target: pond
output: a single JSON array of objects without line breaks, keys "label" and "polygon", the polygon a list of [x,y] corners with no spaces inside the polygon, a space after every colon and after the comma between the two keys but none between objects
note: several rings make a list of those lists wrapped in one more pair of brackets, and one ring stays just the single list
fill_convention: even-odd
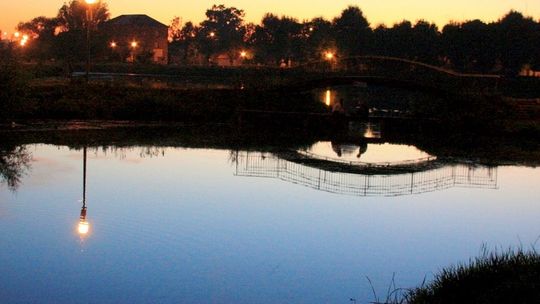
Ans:
[{"label": "pond", "polygon": [[[373,288],[379,298],[385,299],[393,277],[396,287],[416,287],[443,267],[466,260],[479,254],[483,246],[494,248],[533,244],[540,235],[540,188],[540,169],[518,165],[486,166],[473,162],[453,162],[411,172],[371,174],[338,172],[307,164],[264,149],[161,145],[114,144],[108,145],[53,144],[36,141],[13,146],[13,155],[3,157],[0,191],[0,274],[0,302],[9,303],[349,303],[352,298],[363,304],[374,301]],[[381,143],[366,145],[365,161],[400,161],[432,155],[411,145]],[[304,149],[336,157],[330,142],[324,140],[306,145]],[[356,159],[356,148],[341,156]]]}]

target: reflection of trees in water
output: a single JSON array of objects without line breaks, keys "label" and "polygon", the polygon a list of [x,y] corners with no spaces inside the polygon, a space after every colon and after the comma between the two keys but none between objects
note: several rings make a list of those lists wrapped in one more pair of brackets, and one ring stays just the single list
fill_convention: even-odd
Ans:
[{"label": "reflection of trees in water", "polygon": [[127,154],[133,152],[137,152],[140,158],[150,158],[164,156],[166,148],[153,146],[141,146],[131,147],[109,146],[103,146],[99,147],[91,147],[87,149],[92,152],[97,156],[100,151],[104,156],[111,155],[119,159],[123,160],[127,159]]},{"label": "reflection of trees in water", "polygon": [[22,177],[25,175],[26,171],[30,168],[29,164],[32,158],[31,154],[27,150],[25,146],[0,146],[0,182],[6,183],[9,189],[13,191],[17,189],[21,182]]}]

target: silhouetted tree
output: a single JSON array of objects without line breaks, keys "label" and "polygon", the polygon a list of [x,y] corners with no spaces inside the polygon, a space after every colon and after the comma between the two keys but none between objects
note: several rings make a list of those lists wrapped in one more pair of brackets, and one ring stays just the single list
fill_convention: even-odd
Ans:
[{"label": "silhouetted tree", "polygon": [[214,5],[212,8],[206,11],[206,19],[200,25],[200,30],[197,39],[202,51],[208,58],[215,53],[227,53],[228,57],[231,62],[238,56],[238,51],[243,45],[244,41],[245,29],[243,23],[244,11],[233,7],[226,7],[223,5]]},{"label": "silhouetted tree", "polygon": [[[85,1],[77,0],[71,0],[69,3],[65,4],[60,8],[57,16],[58,24],[62,27],[62,31],[80,30],[85,29],[89,26],[95,28],[99,28],[101,24],[102,24],[108,20],[110,16],[109,10],[107,4],[102,1],[99,1],[89,6]],[[89,7],[92,11],[92,16],[93,18],[88,25],[87,11]]]},{"label": "silhouetted tree", "polygon": [[252,36],[252,42],[256,50],[256,54],[261,61],[266,61],[276,63],[282,60],[298,60],[301,56],[300,46],[301,46],[302,25],[295,19],[287,17],[279,17],[272,14],[266,14],[263,18],[261,25],[256,27],[254,34]]},{"label": "silhouetted tree", "polygon": [[49,18],[42,16],[33,19],[27,22],[20,22],[17,27],[18,31],[27,35],[32,38],[31,43],[26,45],[24,51],[26,56],[33,59],[44,60],[54,58],[54,47],[56,31],[59,25],[59,20],[56,18]]},{"label": "silhouetted tree", "polygon": [[411,50],[414,46],[413,41],[413,33],[412,24],[408,21],[403,21],[400,23],[394,24],[392,28],[388,28],[383,25],[376,28],[374,32],[374,47],[376,48],[375,52],[379,55],[381,55],[402,58],[412,58]]},{"label": "silhouetted tree", "polygon": [[[59,26],[59,33],[55,49],[54,51],[58,58],[63,59],[69,63],[75,61],[80,61],[85,58],[86,38],[86,33],[88,26],[92,32],[91,48],[95,58],[101,56],[108,52],[106,34],[99,31],[100,27],[108,20],[110,15],[107,5],[103,2],[99,1],[89,7],[84,1],[73,0],[68,3],[63,5],[59,10],[57,18]],[[87,18],[87,11],[90,7],[92,19]]]},{"label": "silhouetted tree", "polygon": [[25,85],[21,75],[18,57],[12,43],[8,43],[6,44],[0,43],[0,120],[10,117],[15,106],[20,100],[24,92],[23,90]]},{"label": "silhouetted tree", "polygon": [[460,24],[456,23],[446,25],[443,29],[441,37],[442,53],[446,58],[454,69],[461,71],[470,71],[486,73],[493,71],[497,58],[497,53],[493,28],[478,19]]},{"label": "silhouetted tree", "polygon": [[333,20],[334,30],[339,54],[347,56],[356,56],[365,54],[369,52],[372,32],[369,23],[358,6],[350,6],[342,12],[340,16]]},{"label": "silhouetted tree", "polygon": [[0,145],[0,182],[5,182],[10,190],[15,191],[21,182],[21,180],[25,173],[29,168],[29,164],[31,160],[31,155],[24,146],[12,146],[4,143]]},{"label": "silhouetted tree", "polygon": [[337,47],[333,29],[331,22],[326,20],[323,18],[313,18],[311,21],[304,23],[303,29],[305,38],[304,49],[304,60],[320,60],[326,51],[330,51],[335,52]]},{"label": "silhouetted tree", "polygon": [[179,20],[179,18],[175,18],[172,23],[170,32],[170,36],[171,42],[169,46],[169,57],[176,57],[181,60],[181,64],[187,64],[194,63],[194,59],[196,58],[198,52],[197,43],[197,36],[200,29],[191,22],[187,22],[181,27],[175,24],[175,20]]},{"label": "silhouetted tree", "polygon": [[419,20],[412,29],[412,43],[414,46],[409,57],[417,61],[433,64],[439,64],[440,44],[440,35],[438,29],[436,25],[422,20]]},{"label": "silhouetted tree", "polygon": [[499,43],[498,48],[500,60],[504,68],[504,73],[511,75],[516,75],[521,69],[523,65],[532,63],[535,56],[534,52],[537,46],[533,45],[535,37],[535,30],[538,25],[534,22],[532,18],[526,18],[520,13],[515,11],[511,11],[500,20],[496,25],[496,41]]}]

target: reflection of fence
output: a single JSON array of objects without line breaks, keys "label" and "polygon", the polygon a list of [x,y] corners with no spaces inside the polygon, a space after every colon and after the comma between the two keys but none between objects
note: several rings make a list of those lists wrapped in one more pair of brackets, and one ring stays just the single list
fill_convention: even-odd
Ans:
[{"label": "reflection of fence", "polygon": [[320,190],[334,193],[359,196],[396,196],[416,194],[447,189],[454,187],[461,187],[497,189],[497,168],[467,165],[451,165],[439,167],[420,172],[390,174],[392,175],[371,175],[328,171],[321,168],[310,167],[299,163],[277,157],[272,154],[256,152],[243,152],[238,154],[236,162],[236,176],[276,178]]}]

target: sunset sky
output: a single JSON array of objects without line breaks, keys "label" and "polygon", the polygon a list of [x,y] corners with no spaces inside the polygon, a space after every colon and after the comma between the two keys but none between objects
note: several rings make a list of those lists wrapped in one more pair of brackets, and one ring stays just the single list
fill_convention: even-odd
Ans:
[{"label": "sunset sky", "polygon": [[[258,23],[263,15],[267,12],[295,17],[301,20],[321,16],[331,19],[340,13],[347,5],[358,5],[363,11],[372,25],[383,23],[390,25],[404,19],[412,20],[425,19],[436,23],[440,26],[451,20],[458,21],[480,18],[485,21],[497,20],[511,9],[517,10],[536,19],[540,19],[540,0],[406,0],[363,0],[359,1],[343,0],[237,0],[233,1],[179,0],[109,0],[108,2],[112,17],[124,14],[144,13],[168,25],[174,16],[180,16],[183,21],[190,21],[199,22],[204,19],[204,12],[214,4],[223,4],[240,8],[246,12],[246,20]],[[64,1],[60,0],[1,0],[0,5],[0,30],[11,32],[19,21],[28,20],[38,15],[54,16]]]}]

